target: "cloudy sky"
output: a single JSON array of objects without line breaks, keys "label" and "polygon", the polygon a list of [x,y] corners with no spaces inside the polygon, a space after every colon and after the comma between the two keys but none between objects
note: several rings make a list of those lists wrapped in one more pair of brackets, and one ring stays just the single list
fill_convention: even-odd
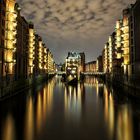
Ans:
[{"label": "cloudy sky", "polygon": [[121,17],[121,13],[122,9],[127,8],[129,4],[134,3],[135,0],[17,0],[22,10],[22,15],[24,15],[27,20],[34,22],[37,33],[43,37],[44,41],[50,49],[54,55],[56,63],[63,62],[69,51],[85,52],[86,56],[86,61],[96,60],[96,57],[101,54],[101,52],[104,46],[104,43],[108,40],[108,36],[114,31],[115,21]]}]

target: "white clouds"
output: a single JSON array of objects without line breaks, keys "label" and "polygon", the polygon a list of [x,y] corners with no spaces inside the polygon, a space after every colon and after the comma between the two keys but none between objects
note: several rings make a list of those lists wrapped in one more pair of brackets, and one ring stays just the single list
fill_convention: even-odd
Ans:
[{"label": "white clouds", "polygon": [[[129,4],[135,1],[136,0],[18,0],[18,1],[21,6],[23,15],[25,15],[27,19],[31,20],[34,22],[38,32],[41,34],[45,35],[46,39],[47,41],[48,39],[49,44],[53,44],[50,47],[56,48],[56,43],[51,43],[51,41],[55,38],[58,42],[62,42],[62,40],[64,42],[59,44],[66,44],[64,41],[67,40],[73,39],[72,41],[74,46],[78,46],[79,43],[75,37],[78,37],[78,41],[82,40],[83,41],[84,39],[85,45],[87,42],[87,48],[91,49],[91,44],[95,44],[95,43],[94,39],[103,40],[102,45],[104,40],[102,36],[105,34],[109,33],[113,28],[115,21],[120,17],[121,11],[124,8]],[[72,46],[68,44],[66,45],[69,49]],[[62,48],[63,50],[63,46],[61,47],[60,45],[60,49]]]},{"label": "white clouds", "polygon": [[[60,35],[62,35],[61,30],[63,30],[69,34],[68,31],[72,36],[72,31],[74,35],[78,30],[78,32],[82,32],[87,30],[90,29],[94,31],[95,28],[100,28],[101,35],[102,33],[101,28],[103,24],[104,21],[106,25],[109,24],[114,24],[114,18],[116,18],[120,12],[117,14],[118,10],[120,10],[127,5],[122,5],[127,2],[125,0],[121,2],[119,0],[71,0],[35,0],[28,0],[20,1],[19,2],[23,8],[22,13],[27,16],[27,18],[32,20],[38,26],[40,26],[40,28],[45,26],[46,28],[46,32],[51,30],[49,28],[55,27],[53,32],[53,29],[51,29],[52,33],[50,34],[55,35],[54,32],[56,32],[56,28]],[[95,37],[97,37],[95,33]]]}]

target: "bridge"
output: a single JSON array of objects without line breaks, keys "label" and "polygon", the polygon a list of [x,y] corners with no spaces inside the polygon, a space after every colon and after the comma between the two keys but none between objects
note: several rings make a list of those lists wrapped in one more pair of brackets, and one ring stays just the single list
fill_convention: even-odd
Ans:
[{"label": "bridge", "polygon": [[[81,74],[86,75],[88,75],[91,76],[89,75],[94,76],[104,76],[106,74],[103,72],[82,72]],[[57,75],[62,75],[67,73],[63,71],[59,71],[58,70]]]},{"label": "bridge", "polygon": [[104,76],[106,74],[103,72],[82,72],[83,75],[94,76]]}]

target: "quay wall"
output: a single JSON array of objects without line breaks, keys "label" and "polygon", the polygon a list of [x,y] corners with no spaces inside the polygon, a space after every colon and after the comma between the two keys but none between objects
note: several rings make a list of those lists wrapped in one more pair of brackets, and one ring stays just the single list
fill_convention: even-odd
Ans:
[{"label": "quay wall", "polygon": [[46,82],[54,76],[56,74],[42,74],[44,75],[39,75],[35,77],[27,78],[29,79],[21,79],[17,81],[14,81],[10,83],[9,82],[7,86],[7,83],[4,83],[4,82],[0,84],[0,100],[5,100],[3,99],[9,98],[17,94],[18,94],[24,90],[26,90],[33,86],[40,84],[43,84],[41,83]]}]

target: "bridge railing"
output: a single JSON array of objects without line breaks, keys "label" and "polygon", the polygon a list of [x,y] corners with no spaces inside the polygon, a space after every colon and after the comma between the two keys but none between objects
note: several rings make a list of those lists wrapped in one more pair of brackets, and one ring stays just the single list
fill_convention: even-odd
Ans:
[{"label": "bridge railing", "polygon": [[105,75],[105,73],[103,72],[82,72],[82,74],[87,75]]}]

